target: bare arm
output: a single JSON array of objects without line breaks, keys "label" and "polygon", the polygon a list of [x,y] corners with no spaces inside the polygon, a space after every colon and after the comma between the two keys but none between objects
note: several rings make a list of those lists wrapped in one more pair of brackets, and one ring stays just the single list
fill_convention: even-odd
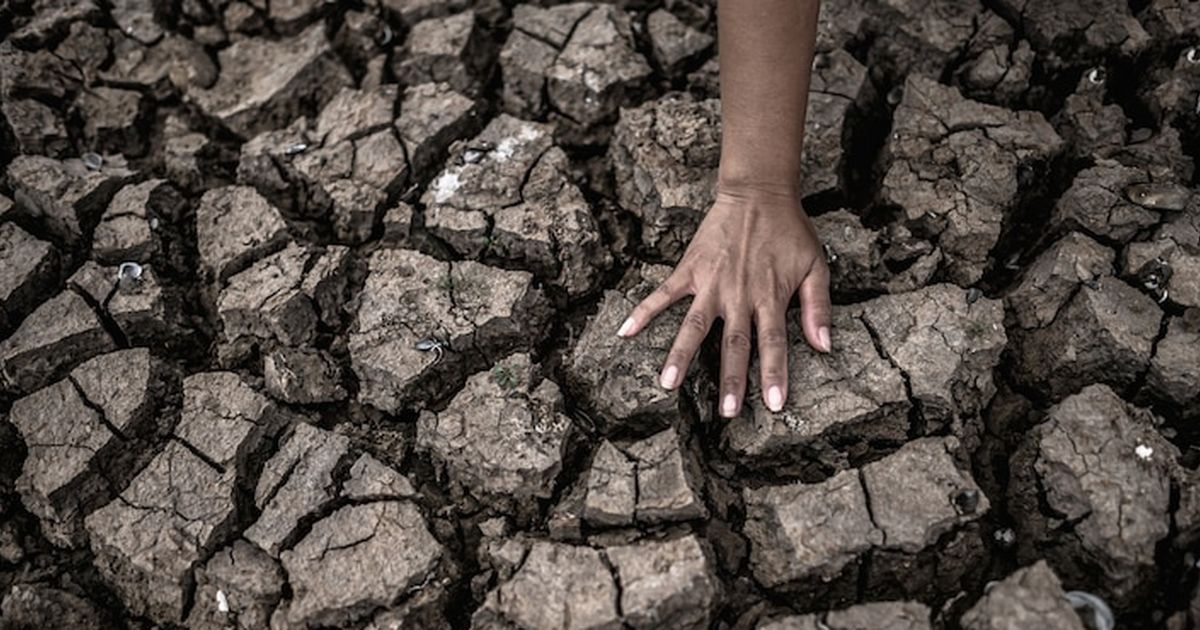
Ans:
[{"label": "bare arm", "polygon": [[723,137],[717,196],[675,271],[659,289],[637,306],[618,334],[632,337],[669,305],[688,295],[695,296],[660,375],[662,387],[677,388],[716,317],[724,320],[720,380],[720,414],[731,418],[741,411],[751,348],[751,330],[757,330],[763,400],[772,411],[781,409],[787,397],[787,339],[784,314],[792,295],[800,294],[802,328],[809,344],[822,352],[831,351],[829,275],[819,240],[800,203],[801,152],[819,0],[721,0],[718,5]]}]

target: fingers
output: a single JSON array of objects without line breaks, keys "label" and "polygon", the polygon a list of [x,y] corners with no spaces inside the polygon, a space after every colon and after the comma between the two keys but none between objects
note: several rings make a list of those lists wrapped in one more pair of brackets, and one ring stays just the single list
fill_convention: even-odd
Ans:
[{"label": "fingers", "polygon": [[622,324],[617,332],[617,337],[631,337],[636,335],[660,313],[681,298],[688,294],[687,286],[677,274],[673,274],[654,291],[637,305],[626,320]]},{"label": "fingers", "polygon": [[725,314],[721,356],[721,373],[720,388],[721,392],[720,413],[727,418],[735,417],[740,410],[744,393],[751,346],[749,317],[745,314],[736,311]]},{"label": "fingers", "polygon": [[781,411],[787,399],[788,377],[787,337],[785,318],[786,303],[760,308],[755,315],[755,324],[758,335],[758,347],[763,400],[769,410],[773,412]]},{"label": "fingers", "polygon": [[826,353],[831,352],[831,305],[829,293],[829,270],[824,262],[816,263],[799,287],[799,297],[801,308],[801,323],[807,342],[816,350]]},{"label": "fingers", "polygon": [[683,377],[712,325],[714,313],[707,300],[695,299],[683,320],[660,376],[660,383],[663,388],[673,390],[681,384]]}]

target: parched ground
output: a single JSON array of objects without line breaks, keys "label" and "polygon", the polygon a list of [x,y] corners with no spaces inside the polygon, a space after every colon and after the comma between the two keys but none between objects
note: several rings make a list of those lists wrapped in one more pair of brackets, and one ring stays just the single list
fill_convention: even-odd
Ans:
[{"label": "parched ground", "polygon": [[791,398],[781,413],[765,410],[754,382],[742,416],[727,422],[713,414],[716,352],[707,347],[680,392],[661,391],[654,380],[686,307],[674,306],[634,341],[614,337],[621,319],[678,261],[712,196],[721,134],[713,1],[541,4],[499,0],[9,0],[0,10],[0,628],[968,628],[1197,627],[1200,615],[1196,546],[1200,526],[1200,198],[1193,195],[1200,124],[1200,3],[1183,0],[827,0],[821,15],[802,182],[834,273],[834,354],[814,355],[793,329]]}]

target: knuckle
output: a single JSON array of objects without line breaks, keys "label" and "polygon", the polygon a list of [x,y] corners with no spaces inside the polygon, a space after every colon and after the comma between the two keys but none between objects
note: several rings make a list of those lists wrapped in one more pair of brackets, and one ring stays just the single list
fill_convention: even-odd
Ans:
[{"label": "knuckle", "polygon": [[772,327],[759,331],[759,336],[760,344],[763,348],[776,349],[785,345],[787,341],[787,336],[785,330],[779,327]]},{"label": "knuckle", "polygon": [[731,331],[726,333],[725,338],[725,345],[730,350],[748,352],[750,348],[750,338],[744,331]]},{"label": "knuckle", "polygon": [[736,392],[741,391],[744,383],[744,378],[735,374],[731,374],[722,378],[722,385],[724,390],[728,392]]},{"label": "knuckle", "polygon": [[776,382],[782,380],[786,375],[786,370],[783,369],[777,366],[771,365],[773,366],[764,366],[762,369],[762,380],[767,383]]},{"label": "knuckle", "polygon": [[681,325],[695,332],[702,333],[706,332],[709,327],[708,317],[701,313],[696,311],[690,311],[685,316]]}]

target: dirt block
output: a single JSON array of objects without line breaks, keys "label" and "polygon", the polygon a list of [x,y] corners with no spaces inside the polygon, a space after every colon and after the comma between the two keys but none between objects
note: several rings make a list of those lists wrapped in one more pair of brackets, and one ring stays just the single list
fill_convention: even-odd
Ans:
[{"label": "dirt block", "polygon": [[[904,374],[911,396],[926,423],[943,423],[955,417],[965,417],[980,413],[995,393],[993,373],[1007,342],[1003,321],[1003,306],[999,300],[984,298],[971,302],[964,291],[952,285],[940,284],[909,293],[886,296],[858,305],[858,316],[866,326],[885,357]],[[837,331],[833,342],[837,349]]]},{"label": "dirt block", "polygon": [[334,476],[338,470],[350,465],[349,440],[343,436],[316,428],[301,421],[272,458],[268,460],[259,478],[254,494],[254,502],[260,513],[257,521],[244,532],[244,537],[275,558],[291,543],[303,519],[314,514],[337,497],[338,483]]},{"label": "dirt block", "polygon": [[843,471],[819,484],[796,484],[784,486],[771,486],[745,491],[746,517],[744,532],[750,543],[750,566],[756,580],[769,589],[788,589],[790,585],[817,580],[825,584],[835,582],[834,591],[845,589],[851,581],[839,577],[846,573],[857,573],[860,555],[883,542],[883,534],[875,526],[868,511],[867,498],[858,471]]},{"label": "dirt block", "polygon": [[113,46],[113,64],[99,73],[104,80],[120,85],[131,85],[139,87],[160,98],[173,97],[176,92],[209,88],[218,80],[218,69],[201,42],[178,35],[169,35],[155,45],[147,47],[131,39],[119,38]]},{"label": "dirt block", "polygon": [[94,310],[78,293],[68,289],[38,306],[9,337],[0,342],[0,362],[5,389],[11,392],[28,393],[65,375],[67,371],[79,363],[97,355],[116,349],[114,343]]},{"label": "dirt block", "polygon": [[1040,560],[1034,564],[1018,570],[1003,580],[990,586],[976,604],[964,614],[960,621],[962,627],[966,630],[1003,630],[1034,627],[1067,630],[1084,630],[1085,626],[1065,598],[1061,582],[1045,561]]},{"label": "dirt block", "polygon": [[196,226],[199,255],[201,260],[214,280],[223,281],[272,251],[281,248],[288,239],[287,225],[277,209],[252,188],[245,186],[227,186],[207,191],[200,200],[196,212]]},{"label": "dirt block", "polygon": [[674,96],[668,96],[636,108],[624,109],[615,128],[610,150],[618,200],[622,208],[640,218],[643,245],[654,255],[666,262],[675,262],[681,257],[697,226],[713,200],[719,155],[720,123],[719,103],[715,100],[695,102]]},{"label": "dirt block", "polygon": [[294,347],[304,347],[314,343],[319,323],[337,324],[346,283],[350,251],[344,246],[331,246],[323,250],[314,250],[292,243],[280,252],[262,259],[244,271],[232,276],[217,301],[217,311],[222,324],[222,347],[218,349],[221,360],[231,364],[248,355],[254,347],[270,348],[276,344]]},{"label": "dirt block", "polygon": [[426,206],[425,226],[462,256],[477,257],[485,252],[514,262],[578,296],[595,287],[600,272],[612,262],[588,203],[570,179],[570,164],[565,154],[553,145],[549,126],[517,120],[503,113],[472,141],[455,145],[454,152],[460,154],[448,160],[446,166],[421,199]]},{"label": "dirt block", "polygon": [[448,83],[423,83],[405,89],[399,115],[395,122],[396,129],[414,174],[421,179],[431,174],[431,170],[445,159],[446,151],[453,142],[477,131],[479,122],[479,109],[475,101],[456,91]]},{"label": "dirt block", "polygon": [[1134,57],[1150,43],[1149,36],[1135,17],[1127,3],[1117,0],[1087,0],[1062,7],[1053,7],[1043,3],[1027,0],[1001,0],[995,4],[998,11],[1017,25],[1041,55],[1047,68],[1053,71],[1090,65],[1109,56]]},{"label": "dirt block", "polygon": [[1144,28],[1154,39],[1158,45],[1172,45],[1186,41],[1190,42],[1191,35],[1200,31],[1200,8],[1185,0],[1152,0],[1137,16]]},{"label": "dirt block", "polygon": [[514,31],[501,53],[500,61],[505,84],[503,98],[508,112],[524,117],[540,117],[550,105],[574,124],[591,127],[609,118],[644,87],[652,70],[635,47],[630,17],[624,10],[607,4],[574,3],[548,9],[526,7],[514,12]]},{"label": "dirt block", "polygon": [[322,0],[274,0],[268,3],[269,9],[267,14],[277,29],[287,32],[294,32],[303,26],[315,20],[325,11],[327,3]]},{"label": "dirt block", "polygon": [[343,376],[340,365],[325,351],[309,348],[278,347],[263,357],[263,375],[267,392],[275,399],[292,404],[317,404],[345,400],[348,394],[341,384]]},{"label": "dirt block", "polygon": [[472,5],[468,0],[376,0],[371,4],[376,4],[382,9],[394,15],[406,24],[412,25],[426,19],[442,16],[458,12]]},{"label": "dirt block", "polygon": [[1140,203],[1140,194],[1156,189],[1152,177],[1146,168],[1129,167],[1111,160],[1099,160],[1096,165],[1079,172],[1069,188],[1055,204],[1049,227],[1053,230],[1079,230],[1098,238],[1123,242],[1131,240],[1139,231],[1157,224],[1160,219],[1160,210]]},{"label": "dirt block", "polygon": [[681,77],[695,61],[712,46],[715,40],[711,35],[692,28],[683,22],[672,13],[664,9],[659,9],[652,12],[646,19],[646,29],[650,40],[653,57],[659,68],[669,77]]},{"label": "dirt block", "polygon": [[1106,75],[1102,69],[1093,69],[1084,73],[1075,92],[1068,96],[1061,110],[1057,113],[1052,121],[1057,131],[1066,141],[1069,154],[1076,159],[1105,158],[1114,154],[1126,143],[1126,132],[1129,122],[1121,106],[1115,103],[1106,103]]},{"label": "dirt block", "polygon": [[608,548],[603,552],[611,566],[620,591],[620,608],[625,626],[633,628],[685,628],[696,629],[709,628],[720,587],[718,580],[698,539],[693,534],[672,540],[659,542],[644,542]]},{"label": "dirt block", "polygon": [[570,419],[564,412],[562,394],[554,382],[540,377],[526,354],[514,354],[496,363],[490,370],[472,375],[443,412],[422,412],[417,425],[417,446],[429,452],[450,478],[480,497],[496,497],[498,509],[524,511],[532,507],[535,499],[547,499],[553,494],[556,477],[561,469]]},{"label": "dirt block", "polygon": [[6,99],[0,106],[0,114],[11,132],[13,143],[12,150],[20,154],[38,154],[58,158],[65,158],[71,151],[71,142],[65,125],[60,115],[52,108],[34,99]]},{"label": "dirt block", "polygon": [[386,210],[382,219],[383,227],[382,244],[394,247],[403,247],[409,244],[413,226],[415,209],[409,204],[404,202],[398,202],[396,205]]},{"label": "dirt block", "polygon": [[370,90],[359,90],[348,87],[342,88],[321,111],[315,123],[314,138],[328,147],[343,141],[360,138],[391,125],[398,96],[398,89],[394,84]]},{"label": "dirt block", "polygon": [[641,266],[626,281],[627,289],[606,291],[597,314],[589,320],[565,366],[572,394],[596,414],[596,420],[604,430],[628,429],[643,432],[668,427],[679,415],[679,392],[662,389],[657,382],[662,365],[686,312],[686,304],[678,303],[661,314],[634,339],[620,339],[615,333],[633,308],[669,276],[670,269],[660,266]]},{"label": "dirt block", "polygon": [[[983,545],[965,545],[955,538],[979,539],[973,524],[989,510],[989,503],[967,471],[961,470],[953,457],[958,441],[952,438],[926,438],[910,442],[895,453],[855,471],[843,471],[822,483],[775,486],[744,490],[747,518],[744,532],[751,542],[750,560],[755,579],[769,589],[819,597],[821,601],[841,601],[854,595],[863,554],[875,550],[865,578],[875,593],[923,594],[934,580],[955,584],[977,564]],[[975,553],[960,556],[963,547]]]},{"label": "dirt block", "polygon": [[196,569],[196,588],[193,606],[187,618],[187,627],[199,630],[220,630],[231,627],[244,628],[267,627],[272,613],[282,596],[285,583],[285,576],[279,563],[254,546],[238,539],[231,545],[220,550],[203,566]]},{"label": "dirt block", "polygon": [[32,584],[14,584],[4,597],[0,608],[4,621],[16,628],[44,628],[81,629],[114,622],[97,604],[76,594],[44,584],[30,583]]},{"label": "dirt block", "polygon": [[37,46],[45,43],[67,29],[71,22],[98,19],[102,14],[99,4],[91,0],[41,0],[35,3],[35,11],[29,20],[10,34],[12,41],[27,47]]},{"label": "dirt block", "polygon": [[668,429],[643,440],[617,445],[605,439],[597,450],[586,477],[581,516],[590,525],[598,527],[627,526],[635,523],[649,525],[707,518],[708,513],[700,494],[700,471],[692,455],[684,448],[675,429]]},{"label": "dirt block", "polygon": [[314,525],[311,531],[292,549],[284,552],[281,558],[293,591],[293,597],[283,616],[287,625],[312,627],[341,624],[355,620],[378,608],[392,606],[434,576],[444,551],[430,533],[425,520],[416,506],[409,502],[384,501],[343,507]]},{"label": "dirt block", "polygon": [[32,236],[13,223],[5,221],[0,227],[0,294],[0,316],[6,327],[15,325],[28,314],[35,309],[48,287],[53,286],[59,272],[59,254],[53,246]]},{"label": "dirt block", "polygon": [[867,69],[845,50],[837,50],[827,53],[820,53],[815,57],[806,116],[802,166],[801,190],[805,196],[833,193],[838,191],[846,192],[842,174],[846,168],[846,151],[850,144],[850,136],[862,109],[866,107],[874,92],[867,78]]},{"label": "dirt block", "polygon": [[356,319],[349,332],[348,349],[360,386],[359,401],[393,413],[406,401],[423,396],[447,394],[454,381],[458,381],[471,366],[485,364],[482,357],[497,356],[531,344],[548,316],[544,295],[532,285],[532,277],[526,272],[499,270],[470,261],[445,263],[413,251],[380,249],[370,256],[365,284],[358,300]]},{"label": "dirt block", "polygon": [[877,350],[868,327],[851,308],[835,307],[834,322],[836,353],[820,354],[808,347],[795,317],[788,318],[789,364],[788,398],[783,410],[777,413],[771,412],[762,401],[758,357],[754,357],[749,368],[749,384],[742,414],[727,424],[723,436],[723,445],[741,463],[752,468],[770,468],[777,471],[782,466],[816,463],[837,468],[849,468],[852,459],[860,459],[882,444],[900,444],[906,440],[909,429],[908,413],[911,406],[902,372]]},{"label": "dirt block", "polygon": [[[1091,385],[1050,409],[1046,421],[1032,429],[1012,458],[1013,479],[1009,489],[1009,508],[1017,524],[1019,557],[1026,563],[1042,557],[1069,583],[1095,585],[1095,591],[1116,606],[1128,606],[1145,593],[1158,569],[1155,551],[1158,543],[1170,533],[1170,471],[1179,452],[1156,431],[1151,414],[1126,404],[1105,385]],[[1073,535],[1063,537],[1059,530],[1068,522]]]},{"label": "dirt block", "polygon": [[1196,321],[1200,313],[1189,311],[1184,317],[1172,318],[1168,324],[1167,333],[1157,344],[1146,379],[1146,386],[1154,396],[1178,406],[1183,414],[1188,417],[1200,415],[1200,371],[1196,367],[1196,349],[1200,340],[1200,322]]},{"label": "dirt block", "polygon": [[76,368],[68,377],[14,402],[9,418],[20,433],[28,451],[17,487],[26,508],[40,519],[43,533],[54,544],[65,547],[76,547],[86,544],[82,518],[111,499],[116,486],[128,481],[135,453],[129,451],[152,424],[155,407],[163,392],[166,368],[145,349],[117,351],[92,359]]},{"label": "dirt block", "polygon": [[[238,470],[269,433],[264,412],[270,404],[231,373],[208,373],[186,378],[183,416],[173,439],[113,502],[89,515],[85,521],[95,556],[94,564],[131,610],[162,623],[180,623],[193,581],[192,567],[228,539],[235,525]],[[157,533],[147,538],[145,532]]]},{"label": "dirt block", "polygon": [[163,144],[160,160],[166,177],[184,190],[195,193],[217,187],[216,175],[221,171],[214,162],[221,151],[219,146],[202,133],[192,131],[178,119],[168,118],[164,131]]},{"label": "dirt block", "polygon": [[556,627],[569,618],[572,626],[583,628],[620,627],[621,621],[618,605],[620,593],[601,551],[590,547],[566,545],[540,541],[533,543],[515,574],[488,593],[482,605],[472,616],[472,628],[480,630],[515,627]]},{"label": "dirt block", "polygon": [[886,173],[880,191],[881,202],[899,207],[915,232],[934,237],[947,259],[944,264],[950,280],[965,286],[979,281],[988,264],[990,252],[999,239],[1005,217],[1020,200],[1025,173],[1035,172],[1063,150],[1064,144],[1039,112],[1015,111],[967,100],[956,90],[919,75],[911,75],[904,84],[903,97],[894,114],[892,131],[885,144]]},{"label": "dirt block", "polygon": [[146,152],[146,117],[149,112],[149,105],[138,91],[97,86],[81,94],[73,105],[84,122],[83,129],[85,142],[92,150],[101,153],[124,154],[128,156],[140,156]]},{"label": "dirt block", "polygon": [[101,218],[93,236],[92,253],[100,263],[115,265],[128,261],[144,263],[148,262],[160,252],[161,245],[158,226],[179,218],[186,202],[174,187],[164,179],[153,179],[134,185],[127,185],[115,194]]},{"label": "dirt block", "polygon": [[904,601],[871,602],[821,614],[793,615],[776,618],[758,625],[758,630],[864,630],[874,628],[886,628],[890,630],[931,630],[931,612],[927,606],[918,602]]},{"label": "dirt block", "polygon": [[387,199],[387,195],[381,190],[369,184],[350,179],[340,179],[325,187],[331,202],[330,211],[334,234],[339,242],[353,245],[363,243],[370,240],[380,211]]},{"label": "dirt block", "polygon": [[617,108],[634,95],[651,74],[651,69],[642,56],[635,50],[630,19],[627,13],[612,5],[598,4],[578,22],[553,64],[546,72],[546,89],[549,102],[560,112],[576,123],[586,126],[594,125],[616,113]]},{"label": "dirt block", "polygon": [[114,324],[124,338],[123,342],[137,345],[172,344],[182,335],[181,326],[179,297],[175,288],[162,285],[152,267],[146,266],[131,272],[128,267],[125,273],[130,275],[122,279],[120,267],[103,267],[89,260],[68,279],[68,284],[87,298]]},{"label": "dirt block", "polygon": [[1018,109],[1029,90],[1035,55],[1028,41],[1018,36],[1010,23],[996,13],[986,11],[978,17],[978,30],[969,41],[963,54],[964,60],[954,71],[954,82],[968,98]]},{"label": "dirt block", "polygon": [[104,156],[99,170],[89,170],[80,159],[57,160],[35,155],[22,155],[14,158],[7,168],[8,183],[12,186],[16,213],[44,226],[52,236],[70,245],[75,245],[85,237],[113,196],[135,174],[124,167],[124,159]]},{"label": "dirt block", "polygon": [[367,454],[362,454],[350,468],[349,475],[342,487],[342,497],[351,501],[415,498],[417,493],[409,480],[394,469]]},{"label": "dirt block", "polygon": [[[274,41],[258,37],[241,39],[219,53],[220,77],[209,89],[188,88],[187,98],[208,115],[218,120],[238,135],[247,138],[267,130],[281,128],[304,112],[303,103],[325,105],[341,88],[353,85],[352,78],[335,54],[325,33],[323,24],[316,24],[295,37]],[[261,62],[265,59],[272,60],[268,65]]]},{"label": "dirt block", "polygon": [[50,102],[60,102],[80,90],[83,79],[78,70],[68,60],[56,56],[51,50],[42,49],[31,52],[17,48],[8,42],[0,44],[0,65],[5,71],[0,77],[0,91],[7,99],[32,98]]},{"label": "dirt block", "polygon": [[830,272],[830,286],[835,295],[852,296],[883,291],[891,275],[883,260],[883,235],[878,231],[864,227],[858,216],[840,209],[812,217],[812,222],[826,249],[826,256]]},{"label": "dirt block", "polygon": [[[1169,301],[1185,308],[1200,307],[1200,215],[1195,212],[1200,206],[1189,200],[1186,211],[1169,220],[1158,228],[1150,240],[1130,243],[1125,250],[1122,263],[1123,273],[1160,302]],[[1190,191],[1181,187],[1176,190],[1190,196]]]},{"label": "dirt block", "polygon": [[150,0],[113,0],[110,15],[124,34],[146,45],[152,45],[164,36],[164,29],[155,20],[155,4]]},{"label": "dirt block", "polygon": [[485,46],[485,36],[478,24],[475,13],[469,10],[449,17],[424,20],[414,25],[405,44],[405,54],[395,56],[393,63],[393,73],[402,84],[412,86],[428,83],[447,83],[456,91],[467,94],[477,94],[488,61]]},{"label": "dirt block", "polygon": [[1115,256],[1113,251],[1080,232],[1070,232],[1052,245],[1025,268],[1019,283],[1004,297],[1006,306],[1014,315],[1019,326],[1028,329],[1040,328],[1054,322],[1063,306],[1069,301],[1082,283],[1097,282],[1099,277],[1112,275]]},{"label": "dirt block", "polygon": [[1091,383],[1106,383],[1120,389],[1133,384],[1148,365],[1163,314],[1151,298],[1112,276],[1103,276],[1092,287],[1084,283],[1060,310],[1056,319],[1049,325],[1016,337],[1014,346],[1015,366],[1014,375],[1020,383],[1056,400],[1060,399]]}]

